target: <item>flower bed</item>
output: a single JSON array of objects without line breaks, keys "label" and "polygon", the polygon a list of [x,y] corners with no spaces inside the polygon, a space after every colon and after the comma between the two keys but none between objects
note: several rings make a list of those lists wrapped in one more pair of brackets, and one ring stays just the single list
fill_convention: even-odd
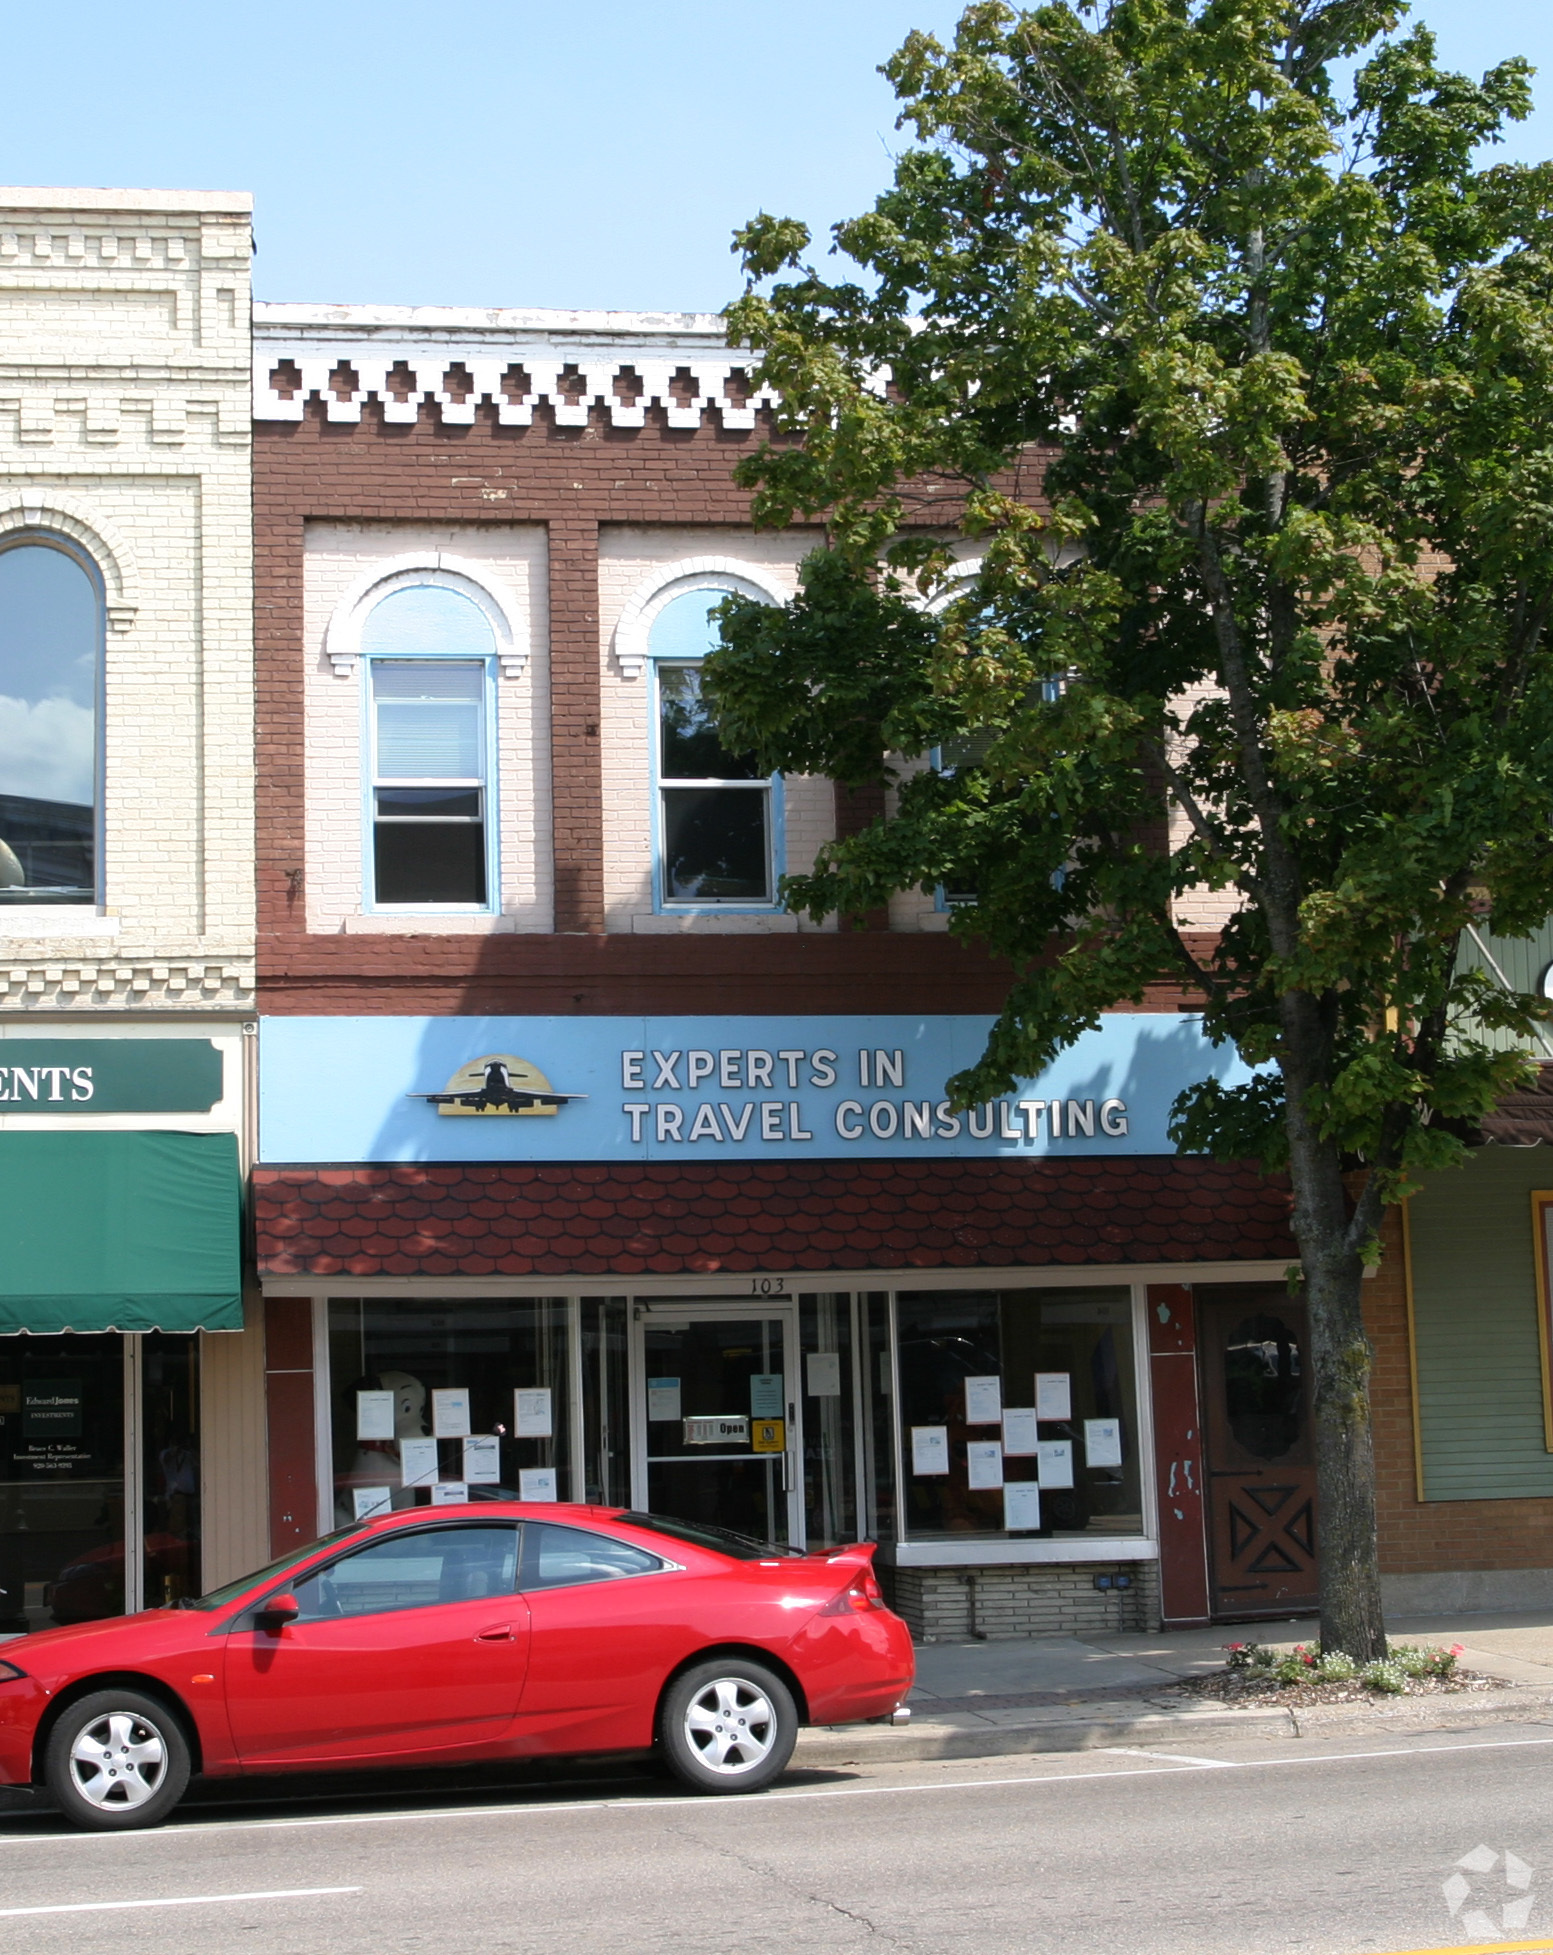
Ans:
[{"label": "flower bed", "polygon": [[1459,1668],[1462,1646],[1393,1645],[1386,1656],[1361,1667],[1341,1652],[1323,1653],[1318,1647],[1298,1644],[1291,1651],[1252,1642],[1225,1645],[1227,1664],[1222,1672],[1185,1681],[1180,1687],[1185,1694],[1226,1702],[1269,1701],[1298,1704],[1355,1702],[1387,1697],[1430,1695],[1489,1689],[1496,1680]]}]

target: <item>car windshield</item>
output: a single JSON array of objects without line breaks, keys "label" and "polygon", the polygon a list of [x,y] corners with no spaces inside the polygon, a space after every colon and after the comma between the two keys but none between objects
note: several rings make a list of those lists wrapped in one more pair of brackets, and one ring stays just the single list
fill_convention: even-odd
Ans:
[{"label": "car windshield", "polygon": [[679,1519],[625,1510],[616,1517],[629,1524],[693,1546],[713,1551],[738,1560],[766,1560],[781,1556],[797,1556],[798,1550],[760,1541],[736,1531],[705,1523],[690,1523]]},{"label": "car windshield", "polygon": [[352,1523],[295,1550],[260,1569],[217,1588],[198,1598],[185,1598],[177,1606],[188,1609],[207,1611],[215,1610],[236,1599],[252,1588],[262,1584],[307,1560],[320,1549],[362,1532],[360,1523]]}]

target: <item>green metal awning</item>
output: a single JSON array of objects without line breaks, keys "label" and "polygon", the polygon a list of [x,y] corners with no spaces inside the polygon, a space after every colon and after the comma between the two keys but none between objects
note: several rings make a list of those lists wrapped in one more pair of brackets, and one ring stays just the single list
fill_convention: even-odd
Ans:
[{"label": "green metal awning", "polygon": [[0,1133],[0,1333],[242,1329],[238,1159],[233,1134],[87,1131]]}]

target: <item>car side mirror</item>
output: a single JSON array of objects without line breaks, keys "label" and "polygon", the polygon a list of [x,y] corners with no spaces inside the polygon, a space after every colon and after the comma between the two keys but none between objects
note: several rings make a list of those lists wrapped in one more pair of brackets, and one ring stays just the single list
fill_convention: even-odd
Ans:
[{"label": "car side mirror", "polygon": [[300,1607],[294,1594],[284,1592],[272,1596],[255,1611],[254,1620],[256,1626],[262,1629],[279,1630],[289,1623],[296,1621],[300,1615]]}]

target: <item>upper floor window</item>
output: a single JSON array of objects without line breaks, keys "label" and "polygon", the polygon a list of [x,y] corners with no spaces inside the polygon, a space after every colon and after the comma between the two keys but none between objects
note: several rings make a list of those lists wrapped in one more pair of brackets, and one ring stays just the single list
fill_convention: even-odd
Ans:
[{"label": "upper floor window", "polygon": [[368,675],[370,774],[370,901],[385,908],[488,909],[495,884],[494,824],[491,818],[494,636],[488,618],[474,601],[448,586],[410,585],[391,591],[374,606],[363,625],[359,642]]},{"label": "upper floor window", "polygon": [[701,660],[718,641],[712,613],[725,593],[701,588],[672,599],[653,620],[648,643],[655,673],[659,897],[663,907],[769,907],[775,904],[775,830],[779,809],[780,779],[759,774],[751,755],[731,753],[723,744],[701,693]]},{"label": "upper floor window", "polygon": [[102,614],[96,578],[73,550],[57,542],[27,539],[0,550],[0,904],[90,904],[96,901]]}]

